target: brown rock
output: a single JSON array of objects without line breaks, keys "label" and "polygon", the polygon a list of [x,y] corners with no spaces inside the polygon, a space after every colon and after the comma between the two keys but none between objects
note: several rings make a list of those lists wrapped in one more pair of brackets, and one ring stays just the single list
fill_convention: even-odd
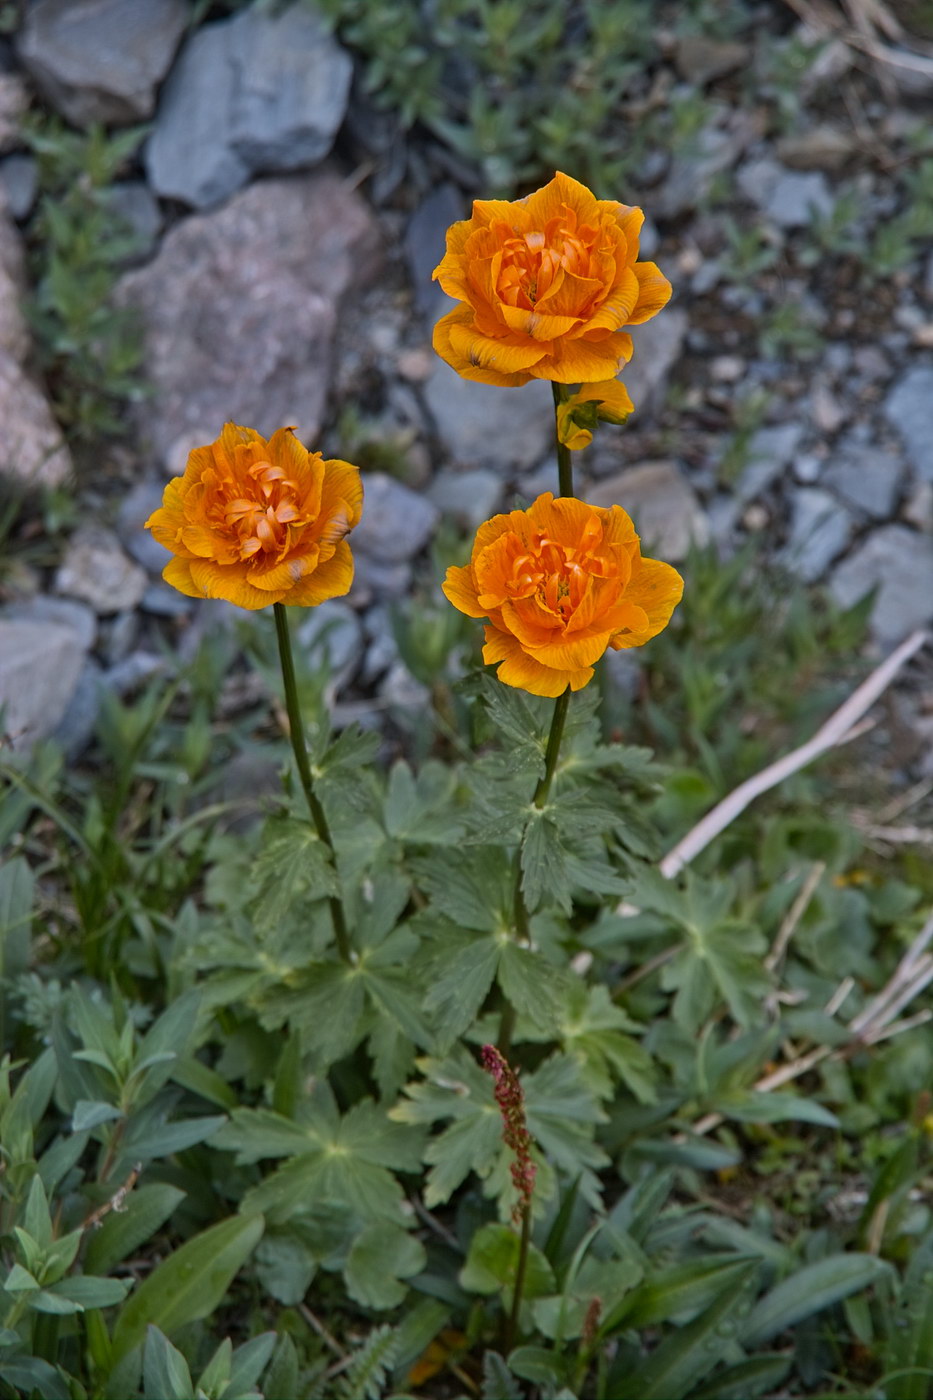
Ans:
[{"label": "brown rock", "polygon": [[604,507],[620,504],[633,519],[645,552],[674,563],[685,558],[692,542],[701,545],[709,540],[709,523],[690,484],[674,461],[658,460],[644,463],[601,482],[588,491],[586,497],[592,504]]},{"label": "brown rock", "polygon": [[790,134],[779,139],[776,146],[777,154],[782,163],[791,168],[799,170],[817,170],[831,173],[840,170],[858,149],[855,138],[836,127],[828,125],[820,125],[803,132]]},{"label": "brown rock", "polygon": [[334,172],[256,182],[217,210],[189,217],[169,232],[154,262],[123,277],[117,292],[117,304],[137,309],[143,324],[145,354],[144,373],[156,390],[145,406],[140,429],[171,475],[182,472],[188,449],[215,438],[229,418],[268,434],[285,424],[295,424],[303,441],[312,445],[321,423],[332,372],[332,348],[338,310],[343,299],[370,279],[380,263],[379,230],[364,201]]},{"label": "brown rock", "polygon": [[749,56],[747,48],[741,43],[717,40],[701,35],[685,35],[677,39],[674,56],[674,60],[680,76],[687,82],[703,85],[736,70],[746,64]]}]

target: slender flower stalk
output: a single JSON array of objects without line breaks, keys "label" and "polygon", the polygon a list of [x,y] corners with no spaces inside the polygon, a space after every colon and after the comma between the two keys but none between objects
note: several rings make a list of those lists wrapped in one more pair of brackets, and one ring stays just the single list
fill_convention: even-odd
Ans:
[{"label": "slender flower stalk", "polygon": [[[573,473],[570,449],[564,443],[558,430],[556,437],[556,443],[559,485],[558,496],[573,497]],[[557,416],[564,398],[564,390],[561,384],[553,382],[552,388],[555,410],[555,416]]]},{"label": "slender flower stalk", "polygon": [[[299,703],[287,613],[284,604],[276,602],[274,608],[277,638],[292,748],[311,819],[320,839],[328,848],[335,863],[335,855],[332,837],[323,807],[314,790]],[[329,902],[335,937],[340,956],[346,964],[352,961],[349,936],[342,902],[338,895],[330,895]]]},{"label": "slender flower stalk", "polygon": [[503,1140],[513,1155],[509,1171],[518,1196],[512,1214],[514,1224],[521,1225],[520,1245],[511,1306],[504,1333],[503,1342],[506,1353],[511,1350],[517,1330],[526,1273],[531,1231],[531,1205],[537,1169],[531,1158],[532,1139],[527,1127],[523,1092],[517,1075],[498,1048],[487,1044],[481,1049],[482,1066],[493,1076],[494,1094],[503,1121]]}]

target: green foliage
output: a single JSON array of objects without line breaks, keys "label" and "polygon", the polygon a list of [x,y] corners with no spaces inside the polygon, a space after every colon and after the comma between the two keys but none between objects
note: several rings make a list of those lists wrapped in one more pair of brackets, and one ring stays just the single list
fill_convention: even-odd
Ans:
[{"label": "green foliage", "polygon": [[86,448],[104,436],[123,431],[122,410],[143,393],[138,373],[142,355],[137,330],[130,312],[114,307],[111,296],[119,268],[136,249],[136,238],[115,211],[112,187],[141,143],[146,131],[138,127],[110,135],[97,125],[82,133],[71,130],[58,119],[40,113],[31,115],[23,134],[38,160],[40,200],[28,230],[35,296],[32,312],[41,363],[50,384],[55,410],[72,441]]}]

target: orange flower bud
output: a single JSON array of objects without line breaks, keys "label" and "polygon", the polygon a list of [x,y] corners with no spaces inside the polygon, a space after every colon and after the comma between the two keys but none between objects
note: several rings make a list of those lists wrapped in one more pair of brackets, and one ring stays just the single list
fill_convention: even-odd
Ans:
[{"label": "orange flower bud", "polygon": [[451,604],[471,617],[486,617],[484,661],[499,664],[498,678],[507,684],[541,696],[558,697],[568,686],[576,692],[593,678],[593,664],[608,650],[641,646],[667,626],[684,588],[677,570],[663,562],[643,558],[632,521],[619,505],[603,508],[544,492],[528,510],[497,515],[478,529],[469,565],[449,568],[443,588]]},{"label": "orange flower bud", "polygon": [[638,262],[638,238],[644,215],[640,209],[596,198],[585,186],[559,172],[546,186],[520,201],[474,201],[472,218],[452,225],[447,234],[447,254],[433,274],[446,293],[463,304],[438,321],[433,339],[436,352],[465,378],[502,386],[519,386],[534,378],[574,384],[612,379],[632,354],[632,339],[625,329],[653,317],[670,299],[671,285],[653,262]]},{"label": "orange flower bud", "polygon": [[288,427],[277,430],[268,441],[251,429],[228,423],[215,443],[191,451],[184,475],[168,482],[161,507],[145,522],[155,538],[175,556],[164,568],[163,578],[185,595],[225,599],[250,611],[276,603],[309,606],[348,593],[353,577],[353,559],[345,537],[361,518],[362,486],[358,468],[340,460],[323,460],[320,453],[309,453]]},{"label": "orange flower bud", "polygon": [[559,441],[571,451],[581,450],[591,443],[597,420],[620,425],[625,423],[634,407],[625,385],[615,379],[582,385],[576,393],[560,402],[556,411],[557,434]]}]

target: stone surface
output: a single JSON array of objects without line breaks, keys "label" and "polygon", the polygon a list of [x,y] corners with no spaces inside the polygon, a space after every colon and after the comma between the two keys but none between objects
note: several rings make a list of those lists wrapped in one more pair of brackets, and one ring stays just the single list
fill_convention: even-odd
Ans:
[{"label": "stone surface", "polygon": [[140,424],[170,475],[182,473],[188,450],[217,434],[229,418],[269,434],[282,425],[295,424],[303,441],[312,446],[320,425],[332,372],[331,355],[338,308],[344,296],[370,278],[379,262],[379,231],[363,200],[335,174],[326,172],[254,183],[219,210],[185,219],[168,233],[155,260],[121,278],[116,300],[140,312],[144,335],[144,376],[155,388],[139,415]]},{"label": "stone surface", "polygon": [[542,381],[533,381],[523,387],[505,389],[465,380],[439,359],[432,375],[425,385],[425,400],[442,443],[453,459],[462,465],[490,467],[522,471],[534,466],[549,449],[553,434],[553,398],[550,385]]},{"label": "stone surface", "polygon": [[28,488],[60,485],[70,477],[72,470],[71,458],[45,396],[13,356],[0,349],[0,420],[3,424],[3,443],[0,449],[0,473],[14,477]]},{"label": "stone surface", "polygon": [[851,516],[835,497],[820,488],[803,488],[794,493],[791,533],[783,558],[785,564],[806,582],[813,583],[822,576],[834,559],[838,558],[848,543],[852,528]]},{"label": "stone surface", "polygon": [[69,628],[74,632],[83,651],[88,652],[94,647],[98,629],[97,619],[93,610],[77,600],[43,595],[38,595],[28,599],[12,601],[4,610],[4,616],[10,619],[42,625],[49,623]]},{"label": "stone surface", "polygon": [[121,503],[116,522],[117,533],[124,547],[136,561],[151,574],[159,575],[171,556],[169,551],[156,541],[149,530],[145,529],[145,522],[153,512],[161,507],[163,498],[163,486],[158,482],[152,480],[139,482],[132,487]]},{"label": "stone surface", "polygon": [[70,0],[35,0],[27,9],[18,41],[19,57],[51,104],[74,124],[131,122],[148,117],[154,109],[156,88],[166,73],[191,14],[184,0]]},{"label": "stone surface", "polygon": [[134,243],[132,259],[140,261],[149,256],[155,248],[163,222],[162,215],[158,202],[143,180],[127,180],[114,183],[107,192],[110,205],[117,217],[129,231]]},{"label": "stone surface", "polygon": [[439,509],[423,496],[384,473],[363,473],[364,493],[364,508],[361,523],[354,529],[351,542],[354,550],[381,564],[396,564],[408,561],[422,549],[431,537],[439,517]]},{"label": "stone surface", "polygon": [[885,400],[884,409],[886,417],[902,438],[912,465],[921,479],[933,481],[933,368],[931,364],[920,364],[912,367],[898,379]]},{"label": "stone surface", "polygon": [[190,38],[163,91],[155,127],[145,155],[150,181],[156,192],[203,209],[228,197],[245,184],[253,173],[293,170],[316,163],[327,154],[345,113],[353,64],[309,5],[300,3],[280,12],[251,7],[229,19],[206,25]]},{"label": "stone surface", "polygon": [[675,158],[660,189],[653,194],[651,202],[652,216],[658,219],[675,219],[695,208],[704,199],[716,177],[734,165],[746,147],[759,133],[757,114],[745,112],[734,112],[720,105],[712,104],[714,114],[695,138],[688,152]]},{"label": "stone surface", "polygon": [[634,405],[638,423],[660,408],[663,403],[670,375],[682,352],[688,327],[687,313],[683,309],[667,307],[652,319],[633,329],[634,352],[632,360],[623,367],[620,377],[626,385]]},{"label": "stone surface", "polygon": [[885,645],[891,645],[903,639],[915,628],[933,622],[933,543],[929,536],[915,532],[902,525],[888,525],[877,530],[835,570],[829,587],[835,600],[841,607],[851,607],[873,588],[878,588],[871,619],[871,630],[878,641]]},{"label": "stone surface", "polygon": [[803,173],[785,170],[778,162],[766,157],[744,165],[737,175],[737,182],[743,194],[780,227],[788,229],[807,227],[815,215],[826,217],[830,215],[834,206],[833,195],[823,174],[816,172]]},{"label": "stone surface", "polygon": [[705,544],[710,538],[710,527],[693,489],[674,461],[659,460],[644,463],[598,483],[587,492],[586,498],[593,504],[604,507],[619,504],[632,517],[645,553],[674,563],[685,558],[692,543]]},{"label": "stone surface", "polygon": [[453,223],[469,216],[463,196],[454,184],[445,182],[430,192],[413,213],[406,228],[403,246],[416,306],[423,316],[432,321],[455,305],[432,278],[433,271],[445,254],[447,229]]},{"label": "stone surface", "polygon": [[822,482],[836,493],[846,502],[876,519],[885,520],[893,515],[902,490],[904,474],[904,466],[897,454],[876,444],[868,445],[847,440],[840,442],[823,469]]},{"label": "stone surface", "polygon": [[80,637],[74,629],[54,622],[27,621],[0,619],[0,707],[4,734],[15,748],[26,748],[38,739],[49,735],[61,719],[78,683],[85,655]]},{"label": "stone surface", "polygon": [[6,157],[0,164],[0,180],[6,205],[11,217],[19,221],[25,219],[31,211],[35,202],[38,186],[38,164],[32,156],[21,154],[13,154]]},{"label": "stone surface", "polygon": [[483,467],[464,471],[444,470],[437,475],[429,487],[427,494],[432,503],[445,515],[450,516],[460,524],[474,530],[499,509],[503,491],[503,482],[498,475]]},{"label": "stone surface", "polygon": [[814,126],[805,131],[792,133],[780,138],[776,144],[776,151],[782,163],[796,170],[816,170],[834,172],[842,168],[857,151],[857,138],[854,133],[829,124]]},{"label": "stone surface", "polygon": [[51,737],[61,749],[69,761],[73,761],[86,749],[94,734],[100,713],[103,670],[93,657],[87,657],[63,713],[51,733]]},{"label": "stone surface", "polygon": [[336,691],[342,689],[355,672],[362,657],[364,646],[362,626],[356,612],[346,603],[340,600],[329,600],[307,611],[307,615],[296,629],[296,640],[302,651],[318,666],[326,665],[331,688]]},{"label": "stone surface", "polygon": [[146,573],[125,554],[116,535],[98,525],[81,528],[72,536],[56,575],[55,586],[57,592],[86,601],[100,617],[137,607],[149,582]]},{"label": "stone surface", "polygon": [[703,85],[738,69],[746,64],[749,58],[749,50],[739,42],[719,40],[700,34],[687,34],[678,37],[674,54],[675,63],[680,74],[686,81],[698,85]]},{"label": "stone surface", "polygon": [[735,487],[736,498],[742,504],[748,503],[766,490],[788,467],[794,457],[798,445],[803,435],[803,428],[799,423],[790,422],[757,430],[752,436],[748,450],[748,461]]}]

